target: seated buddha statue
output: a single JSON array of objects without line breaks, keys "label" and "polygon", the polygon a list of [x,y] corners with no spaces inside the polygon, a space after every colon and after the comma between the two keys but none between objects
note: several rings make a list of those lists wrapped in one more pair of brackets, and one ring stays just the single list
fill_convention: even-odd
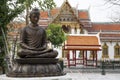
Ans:
[{"label": "seated buddha statue", "polygon": [[35,8],[30,12],[30,17],[29,15],[30,21],[31,23],[22,29],[20,33],[20,44],[21,50],[16,54],[21,58],[53,58],[57,57],[58,53],[58,52],[52,49],[49,49],[47,46],[47,41],[45,29],[44,29],[40,26],[38,24],[40,13],[39,9]]}]

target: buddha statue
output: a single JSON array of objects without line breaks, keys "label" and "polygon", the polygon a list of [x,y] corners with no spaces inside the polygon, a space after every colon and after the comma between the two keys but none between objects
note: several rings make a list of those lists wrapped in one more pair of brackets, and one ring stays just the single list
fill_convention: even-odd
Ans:
[{"label": "buddha statue", "polygon": [[44,29],[40,26],[38,24],[40,13],[39,9],[35,8],[30,12],[30,16],[29,16],[31,23],[22,29],[20,33],[20,44],[21,50],[16,54],[21,58],[53,58],[57,57],[58,53],[58,52],[52,49],[49,49],[47,46],[47,41],[45,29]]}]

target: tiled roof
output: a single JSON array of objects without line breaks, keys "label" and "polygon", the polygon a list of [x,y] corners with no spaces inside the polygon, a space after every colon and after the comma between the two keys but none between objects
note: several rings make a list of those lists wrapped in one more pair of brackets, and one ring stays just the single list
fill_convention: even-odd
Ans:
[{"label": "tiled roof", "polygon": [[[60,9],[61,8],[52,8],[54,9],[50,10],[50,14],[48,11],[41,11],[40,13],[40,17],[41,19],[45,19],[49,18],[49,15],[53,17],[58,14],[58,13]],[[88,11],[84,10],[78,10],[78,18],[83,19],[89,19],[89,16]]]},{"label": "tiled roof", "polygon": [[89,19],[88,11],[78,11],[78,18],[83,19]]},{"label": "tiled roof", "polygon": [[97,36],[67,36],[67,44],[70,45],[99,45],[98,39]]},{"label": "tiled roof", "polygon": [[51,16],[55,16],[59,11],[59,8],[55,8],[51,10],[50,13]]},{"label": "tiled roof", "polygon": [[91,30],[94,31],[101,31],[99,30],[104,31],[120,31],[120,24],[115,23],[107,24],[108,23],[104,24],[106,23],[101,24],[97,23],[92,23],[92,27]]},{"label": "tiled roof", "polygon": [[93,49],[98,50],[100,50],[101,46],[100,48],[99,38],[96,36],[88,36],[90,35],[86,36],[83,36],[79,35],[81,36],[75,35],[73,36],[69,35],[71,36],[67,36],[67,40],[65,44],[65,49],[76,49],[80,50],[78,49],[89,50],[95,50]]},{"label": "tiled roof", "polygon": [[40,11],[40,19],[47,19],[48,17],[48,11]]},{"label": "tiled roof", "polygon": [[101,37],[120,37],[120,34],[109,34],[105,33],[107,34],[100,34]]},{"label": "tiled roof", "polygon": [[103,40],[119,40],[120,42],[120,33],[100,33],[100,39]]},{"label": "tiled roof", "polygon": [[53,8],[52,10],[48,11],[40,11],[40,19],[48,19],[50,14],[50,16],[55,16],[59,11],[59,9],[57,8]]}]

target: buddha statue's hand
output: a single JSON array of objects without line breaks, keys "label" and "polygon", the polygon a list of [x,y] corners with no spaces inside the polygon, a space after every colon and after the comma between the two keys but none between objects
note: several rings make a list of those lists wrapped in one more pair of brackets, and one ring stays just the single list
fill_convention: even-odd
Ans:
[{"label": "buddha statue's hand", "polygon": [[46,45],[43,46],[39,48],[34,49],[38,51],[46,50],[47,49]]},{"label": "buddha statue's hand", "polygon": [[47,49],[43,47],[42,47],[41,48],[37,48],[33,50],[40,51]]},{"label": "buddha statue's hand", "polygon": [[23,43],[20,43],[21,48],[23,49],[34,50],[36,49],[33,47],[31,47]]},{"label": "buddha statue's hand", "polygon": [[28,47],[24,46],[21,46],[22,49],[25,49],[32,50],[33,48],[26,46]]},{"label": "buddha statue's hand", "polygon": [[34,50],[39,51],[43,51],[44,50],[49,51],[53,51],[53,49],[47,48],[37,48]]}]

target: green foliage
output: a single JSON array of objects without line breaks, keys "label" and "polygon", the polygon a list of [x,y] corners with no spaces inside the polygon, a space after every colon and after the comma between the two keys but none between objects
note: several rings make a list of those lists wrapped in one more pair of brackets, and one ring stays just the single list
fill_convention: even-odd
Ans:
[{"label": "green foliage", "polygon": [[32,8],[30,7],[33,7],[31,5],[35,2],[37,2],[38,3],[40,8],[45,10],[46,9],[50,9],[56,6],[53,0],[0,0],[0,27],[1,27],[5,28],[4,31],[6,32],[7,29],[6,29],[6,25],[16,17],[17,17],[17,15],[21,13],[28,7]]},{"label": "green foliage", "polygon": [[54,0],[36,0],[41,8],[43,10],[47,9],[51,9],[57,5],[54,3]]},{"label": "green foliage", "polygon": [[50,24],[47,29],[46,31],[48,40],[56,47],[58,47],[62,45],[62,44],[66,39],[65,33],[63,31],[61,26],[57,24]]},{"label": "green foliage", "polygon": [[[5,43],[6,43],[4,38],[6,38],[7,32],[7,27],[6,27],[9,22],[13,20],[16,16],[22,12],[25,8],[23,5],[24,4],[18,3],[14,2],[16,1],[10,0],[0,0],[0,66],[4,68],[5,67],[4,63],[5,65],[4,57],[5,59],[5,54],[7,50]],[[5,37],[3,37],[4,34]],[[3,72],[5,72],[4,70]]]},{"label": "green foliage", "polygon": [[16,0],[19,2],[17,3],[22,3],[27,7],[32,8],[33,3],[35,2],[39,4],[40,9],[44,10],[47,9],[51,9],[57,5],[54,3],[54,0]]}]

